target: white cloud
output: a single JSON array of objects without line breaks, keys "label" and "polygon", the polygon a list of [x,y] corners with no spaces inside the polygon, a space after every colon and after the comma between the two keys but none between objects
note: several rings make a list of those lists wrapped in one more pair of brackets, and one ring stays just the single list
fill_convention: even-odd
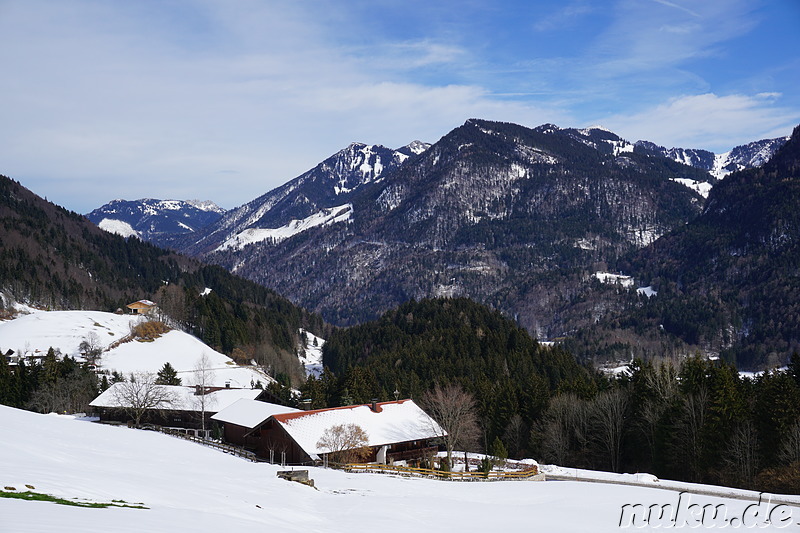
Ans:
[{"label": "white cloud", "polygon": [[732,0],[728,2],[704,2],[692,4],[693,11],[673,2],[662,1],[644,2],[636,0],[622,0],[614,7],[615,15],[614,20],[604,32],[588,56],[594,70],[598,76],[625,76],[640,73],[650,75],[655,71],[680,67],[685,61],[718,53],[717,45],[734,37],[747,33],[755,24],[751,5],[741,0]]},{"label": "white cloud", "polygon": [[574,1],[552,13],[541,18],[532,26],[534,30],[542,32],[546,31],[559,30],[571,25],[581,18],[591,13],[596,9],[585,0]]},{"label": "white cloud", "polygon": [[800,121],[800,113],[774,105],[777,95],[771,94],[719,96],[711,93],[673,98],[652,108],[630,115],[619,114],[598,120],[606,126],[631,140],[646,139],[668,147],[702,148],[721,153],[737,145],[764,138],[771,138],[790,134],[794,125]]}]

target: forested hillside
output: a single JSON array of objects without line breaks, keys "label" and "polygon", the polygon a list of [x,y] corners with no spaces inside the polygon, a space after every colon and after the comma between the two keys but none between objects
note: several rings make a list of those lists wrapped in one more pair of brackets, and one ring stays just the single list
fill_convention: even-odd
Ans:
[{"label": "forested hillside", "polygon": [[572,355],[560,349],[541,346],[523,329],[497,312],[464,298],[411,301],[385,314],[377,321],[335,331],[324,345],[323,354],[326,370],[319,380],[310,379],[303,391],[318,407],[370,401],[373,397],[383,400],[393,399],[395,390],[402,397],[419,398],[436,384],[458,384],[473,395],[478,403],[485,434],[482,440],[490,442],[509,431],[516,432],[514,451],[525,448],[528,428],[543,413],[549,397],[557,390],[590,390],[596,387],[592,371],[577,364]]},{"label": "forested hillside", "polygon": [[714,187],[700,216],[688,224],[671,232],[617,266],[658,290],[658,296],[651,298],[628,296],[625,310],[580,333],[578,341],[571,345],[586,355],[588,346],[624,359],[646,335],[667,342],[682,341],[699,349],[716,353],[743,369],[773,368],[785,365],[792,353],[800,349],[800,170],[800,130],[799,126],[789,140],[764,167],[734,173]]},{"label": "forested hillside", "polygon": [[292,361],[298,340],[298,331],[301,327],[324,335],[324,324],[320,317],[298,308],[271,290],[232,275],[220,267],[208,266],[133,238],[127,239],[104,232],[80,215],[66,210],[39,197],[9,178],[0,176],[0,291],[17,300],[50,309],[92,309],[113,311],[144,297],[157,302],[176,324],[197,336],[212,347],[231,355],[249,359]]}]

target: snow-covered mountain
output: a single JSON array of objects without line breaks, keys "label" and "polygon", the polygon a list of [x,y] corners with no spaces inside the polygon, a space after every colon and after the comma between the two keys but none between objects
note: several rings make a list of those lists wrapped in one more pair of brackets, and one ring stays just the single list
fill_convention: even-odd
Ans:
[{"label": "snow-covered mountain", "polygon": [[563,129],[550,124],[531,129],[516,125],[475,119],[452,131],[433,146],[411,145],[405,150],[414,156],[374,146],[352,145],[292,181],[229,213],[205,230],[200,240],[182,248],[270,287],[337,324],[357,322],[412,298],[447,295],[469,296],[519,315],[520,322],[550,336],[554,309],[542,311],[549,318],[533,317],[531,288],[536,276],[590,265],[644,245],[699,214],[703,197],[671,180],[704,181],[709,174],[658,155],[636,154],[633,145],[604,128]]},{"label": "snow-covered mountain", "polygon": [[726,153],[716,154],[708,150],[689,148],[667,148],[645,140],[639,140],[632,144],[610,131],[600,126],[595,126],[583,129],[561,129],[551,124],[546,124],[536,129],[549,133],[568,134],[575,139],[606,153],[617,155],[627,152],[634,152],[660,156],[670,159],[682,164],[709,172],[710,176],[709,180],[695,180],[683,178],[675,178],[676,182],[686,186],[706,197],[715,183],[732,172],[761,166],[769,160],[776,151],[788,141],[789,137],[759,140],[735,147]]},{"label": "snow-covered mountain", "polygon": [[227,212],[220,220],[196,238],[192,236],[185,236],[183,249],[194,254],[229,248],[269,239],[281,239],[321,225],[343,222],[350,218],[345,213],[353,210],[349,202],[364,186],[382,181],[385,175],[397,168],[410,158],[424,152],[430,145],[419,141],[415,141],[395,151],[382,146],[353,143],[298,177],[250,202]]},{"label": "snow-covered mountain", "polygon": [[635,148],[646,152],[661,155],[687,165],[706,170],[717,179],[721,179],[732,172],[761,166],[770,159],[775,152],[788,141],[789,136],[777,138],[760,140],[734,147],[730,151],[719,154],[700,149],[672,148],[668,149],[648,141],[636,141]]},{"label": "snow-covered mountain", "polygon": [[133,236],[160,244],[167,244],[171,237],[195,232],[216,221],[226,212],[212,201],[187,200],[161,200],[146,198],[132,201],[118,199],[105,204],[86,215],[88,219],[107,231],[127,237]]}]

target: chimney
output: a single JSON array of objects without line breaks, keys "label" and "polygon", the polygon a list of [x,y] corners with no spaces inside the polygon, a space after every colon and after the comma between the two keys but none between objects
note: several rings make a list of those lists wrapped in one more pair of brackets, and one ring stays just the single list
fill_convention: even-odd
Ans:
[{"label": "chimney", "polygon": [[230,381],[226,381],[225,384],[225,388],[229,389],[231,384],[230,385]]},{"label": "chimney", "polygon": [[378,406],[378,400],[377,398],[373,398],[371,402],[371,407],[372,411],[377,413],[380,412],[380,408]]}]

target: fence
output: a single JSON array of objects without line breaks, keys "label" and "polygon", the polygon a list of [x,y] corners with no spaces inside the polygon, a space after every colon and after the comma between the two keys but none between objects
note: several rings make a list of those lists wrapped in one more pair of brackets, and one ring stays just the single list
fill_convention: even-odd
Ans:
[{"label": "fence", "polygon": [[169,435],[192,441],[224,452],[233,455],[257,462],[263,461],[263,459],[258,458],[255,453],[244,449],[240,447],[198,437],[184,433],[178,430],[157,426],[153,426],[147,429],[153,429]]},{"label": "fence", "polygon": [[339,466],[343,469],[352,472],[366,472],[392,474],[396,475],[422,477],[454,481],[521,480],[533,479],[538,480],[544,480],[544,476],[539,474],[536,467],[521,471],[496,471],[484,472],[480,471],[472,472],[447,471],[389,465],[352,463]]}]

